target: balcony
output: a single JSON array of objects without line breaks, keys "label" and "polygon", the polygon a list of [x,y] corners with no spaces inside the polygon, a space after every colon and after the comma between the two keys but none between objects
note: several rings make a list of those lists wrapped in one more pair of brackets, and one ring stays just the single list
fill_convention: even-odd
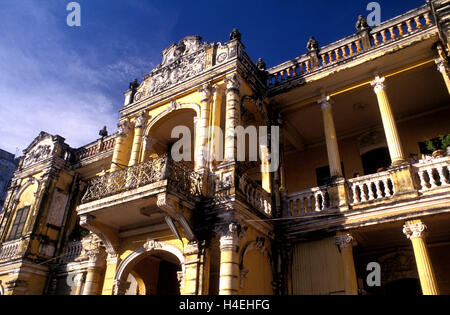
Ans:
[{"label": "balcony", "polygon": [[286,90],[303,84],[309,75],[325,70],[328,68],[343,64],[361,57],[362,59],[369,52],[376,52],[380,48],[385,48],[391,45],[396,45],[400,48],[404,48],[404,41],[413,41],[418,39],[428,31],[437,32],[436,24],[433,20],[431,10],[427,4],[421,7],[389,20],[382,23],[378,26],[355,34],[328,45],[321,47],[316,55],[306,54],[274,67],[268,70],[268,78],[266,84],[270,95],[275,95]]},{"label": "balcony", "polygon": [[140,225],[150,224],[163,219],[166,214],[161,208],[159,199],[161,195],[168,196],[178,204],[186,208],[193,208],[202,194],[203,181],[201,175],[191,169],[189,165],[181,162],[175,162],[166,155],[161,157],[152,159],[141,164],[93,178],[88,182],[86,191],[77,210],[79,215],[89,214],[95,216],[98,221],[117,229],[125,229]]},{"label": "balcony", "polygon": [[[347,196],[347,205],[350,213],[357,210],[368,211],[372,209],[383,207],[389,208],[399,203],[399,197],[402,193],[396,190],[395,178],[397,170],[395,169],[383,172],[351,179],[345,181],[344,185]],[[410,198],[409,202],[413,199],[415,203],[423,201],[431,197],[436,199],[440,196],[447,196],[450,191],[450,157],[447,157],[426,162],[418,163],[411,166],[412,181],[413,181],[418,197]],[[339,209],[330,207],[330,198],[327,186],[323,186],[289,194],[286,199],[286,208],[284,214],[284,218],[314,218],[339,213]]]},{"label": "balcony", "polygon": [[0,262],[3,261],[13,260],[15,258],[20,256],[19,248],[20,250],[22,239],[11,241],[0,244]]}]

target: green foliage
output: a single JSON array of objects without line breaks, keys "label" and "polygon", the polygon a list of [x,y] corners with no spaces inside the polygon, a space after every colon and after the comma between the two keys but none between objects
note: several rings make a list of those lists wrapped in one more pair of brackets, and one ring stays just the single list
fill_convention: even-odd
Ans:
[{"label": "green foliage", "polygon": [[434,152],[438,150],[442,150],[446,151],[448,149],[446,148],[450,146],[450,134],[445,136],[440,136],[440,137],[426,142],[427,148],[428,151]]}]

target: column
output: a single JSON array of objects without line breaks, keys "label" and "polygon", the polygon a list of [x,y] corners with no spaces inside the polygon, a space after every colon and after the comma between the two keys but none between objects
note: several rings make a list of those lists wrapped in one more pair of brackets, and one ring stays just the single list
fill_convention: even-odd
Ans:
[{"label": "column", "polygon": [[323,117],[324,126],[326,141],[327,150],[330,169],[330,173],[332,178],[342,178],[343,176],[341,164],[341,161],[336,133],[333,115],[332,110],[332,104],[329,96],[322,95],[322,98],[318,102],[321,106]]},{"label": "column", "polygon": [[211,154],[210,159],[210,169],[213,171],[219,162],[223,161],[224,156],[223,135],[221,127],[221,107],[224,94],[225,93],[224,88],[220,85],[216,84],[213,88],[213,101],[211,113],[210,151]]},{"label": "column", "polygon": [[118,133],[116,139],[112,161],[111,170],[109,171],[113,172],[119,170],[123,168],[127,165],[126,156],[127,158],[127,138],[130,126],[129,121],[121,121],[118,126]]},{"label": "column", "polygon": [[93,249],[88,251],[89,260],[84,289],[83,290],[83,295],[96,295],[100,294],[100,286],[102,274],[106,257],[105,251],[100,248],[96,248],[98,249]]},{"label": "column", "polygon": [[450,85],[449,68],[448,61],[443,58],[439,58],[435,60],[438,70],[442,75],[446,85],[447,89],[450,95]]},{"label": "column", "polygon": [[386,91],[385,78],[377,76],[371,84],[374,88],[378,101],[378,103],[387,140],[389,150],[393,166],[405,163],[405,155],[404,155],[393,113],[391,107]]},{"label": "column", "polygon": [[120,263],[120,259],[117,254],[108,254],[108,256],[106,262],[106,267],[104,283],[103,284],[102,295],[113,295],[114,285],[114,280],[117,269]]},{"label": "column", "polygon": [[404,234],[411,240],[416,261],[416,263],[420,280],[422,289],[424,295],[439,295],[439,291],[435,275],[426,245],[425,240],[424,233],[427,228],[424,223],[419,220],[410,221],[405,223],[403,230]]},{"label": "column", "polygon": [[239,245],[238,226],[233,223],[229,225],[229,230],[221,236],[220,241],[220,249],[221,253],[220,264],[220,274],[219,295],[237,295],[239,288],[239,279],[240,275],[239,266],[239,257],[238,253],[239,249]]},{"label": "column", "polygon": [[235,129],[239,122],[240,88],[241,81],[236,73],[226,77],[225,80],[227,86],[226,95],[226,110],[225,143],[225,161],[231,162],[236,160],[237,152],[237,147]]},{"label": "column", "polygon": [[208,295],[209,289],[209,261],[207,258],[207,251],[203,244],[196,242],[192,242],[185,247],[184,254],[186,258],[185,265],[185,275],[179,272],[180,285],[180,289],[183,295]]},{"label": "column", "polygon": [[344,279],[346,295],[358,295],[358,289],[357,280],[354,261],[353,254],[353,246],[354,238],[349,234],[343,234],[335,237],[335,242],[338,246],[340,250],[343,261],[344,275]]},{"label": "column", "polygon": [[76,296],[81,295],[82,291],[82,287],[84,282],[85,282],[86,274],[84,273],[80,273],[82,274],[77,275],[74,280],[75,280],[76,288],[75,294]]},{"label": "column", "polygon": [[196,169],[201,170],[205,169],[207,165],[207,161],[209,158],[208,147],[209,129],[210,107],[211,98],[212,92],[212,87],[208,84],[204,84],[198,91],[201,95],[201,110],[200,119],[196,121],[198,125],[196,129],[197,130],[196,137],[197,137],[196,142],[195,154],[196,158]]},{"label": "column", "polygon": [[135,126],[134,133],[134,137],[131,155],[129,165],[130,167],[139,164],[141,148],[142,146],[143,135],[143,131],[147,121],[148,117],[146,113],[142,112],[136,117],[134,122]]}]

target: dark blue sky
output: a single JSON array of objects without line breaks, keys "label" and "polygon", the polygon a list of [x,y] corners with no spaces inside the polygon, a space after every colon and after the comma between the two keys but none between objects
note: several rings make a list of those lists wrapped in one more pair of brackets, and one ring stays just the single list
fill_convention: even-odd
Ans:
[{"label": "dark blue sky", "polygon": [[[249,55],[254,61],[261,56],[269,67],[303,54],[308,37],[313,34],[323,46],[355,32],[355,22],[359,14],[367,15],[366,7],[370,1],[299,1],[289,0],[273,1],[218,0],[214,1],[156,0],[79,0],[81,7],[81,27],[68,27],[66,23],[68,0],[0,0],[0,131],[3,136],[0,142],[0,147],[14,153],[18,147],[22,151],[41,130],[65,137],[70,145],[77,147],[96,139],[99,131],[105,124],[112,133],[116,130],[119,109],[123,102],[123,93],[134,76],[140,79],[161,61],[161,51],[186,36],[199,35],[208,42],[226,42],[233,27],[239,28]],[[425,4],[425,0],[379,0],[383,21]]]}]

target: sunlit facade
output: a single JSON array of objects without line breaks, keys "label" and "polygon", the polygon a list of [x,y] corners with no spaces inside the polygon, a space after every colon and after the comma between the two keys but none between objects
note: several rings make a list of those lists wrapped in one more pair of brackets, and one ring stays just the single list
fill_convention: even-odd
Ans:
[{"label": "sunlit facade", "polygon": [[[312,39],[308,44],[308,52],[267,70],[262,60],[252,61],[245,51],[245,35],[234,29],[227,43],[206,43],[198,36],[189,36],[163,50],[161,63],[140,81],[130,83],[120,115],[117,133],[110,135],[103,129],[99,139],[81,148],[71,148],[62,137],[42,132],[24,152],[11,184],[0,219],[0,293],[8,295],[35,294],[64,295],[331,295],[450,294],[450,160],[445,151],[432,152],[426,142],[450,133],[449,78],[448,53],[450,1],[433,1],[433,7],[427,4],[371,28],[360,22],[355,34],[325,46]],[[244,159],[239,159],[242,140],[233,131],[241,125],[249,132]],[[267,127],[267,141],[252,142],[251,127]],[[178,150],[178,137],[186,134],[190,145]],[[185,161],[176,162],[173,151],[184,153]],[[376,278],[378,264],[380,284],[367,281]],[[252,150],[257,152],[257,159],[250,159]]]}]

